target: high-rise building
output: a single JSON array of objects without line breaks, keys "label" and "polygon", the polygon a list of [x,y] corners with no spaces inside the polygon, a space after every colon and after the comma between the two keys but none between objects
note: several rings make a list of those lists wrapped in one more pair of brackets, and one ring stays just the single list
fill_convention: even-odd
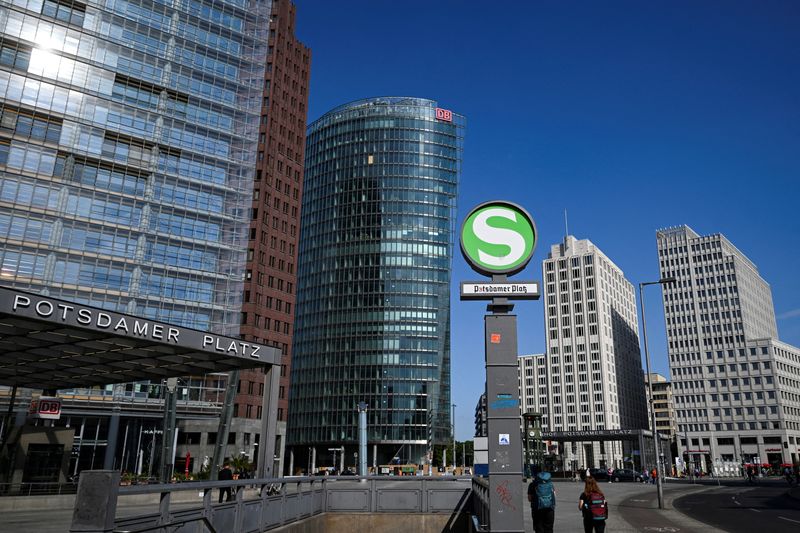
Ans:
[{"label": "high-rise building", "polygon": [[[656,373],[650,373],[649,378],[645,376],[645,389],[648,400],[648,420],[652,420],[650,413],[650,405],[655,413],[656,426],[659,433],[663,435],[668,435],[672,440],[677,436],[677,425],[674,408],[672,389],[672,383],[663,375]],[[648,380],[652,381],[653,397],[652,403],[650,400],[650,394],[648,386]],[[652,428],[652,423],[648,427]]]},{"label": "high-rise building", "polygon": [[761,277],[755,265],[722,234],[701,236],[685,225],[657,231],[657,240],[661,277],[676,277],[676,283],[663,285],[663,298],[673,392],[678,425],[679,451],[690,464],[709,472],[716,461],[756,462],[775,464],[794,462],[800,457],[800,357],[800,350],[779,341],[770,287]]},{"label": "high-rise building", "polygon": [[486,437],[488,433],[488,416],[487,409],[486,394],[482,393],[479,398],[478,402],[476,404],[474,414],[474,437]]},{"label": "high-rise building", "polygon": [[309,126],[299,262],[297,310],[291,378],[288,440],[294,472],[332,464],[328,449],[345,447],[344,464],[353,466],[358,443],[356,406],[360,401],[368,404],[369,465],[396,462],[424,463],[430,436],[435,444],[450,441],[450,280],[455,231],[455,210],[462,151],[464,118],[426,99],[387,97],[361,100],[335,108]]},{"label": "high-rise building", "polygon": [[[276,472],[283,472],[282,464],[285,441],[292,339],[295,311],[297,254],[304,169],[304,159],[311,52],[294,34],[296,9],[292,2],[274,2],[269,24],[269,46],[262,104],[255,184],[253,190],[245,282],[240,330],[245,339],[273,346],[282,350],[281,378],[278,394],[276,449],[278,460]],[[234,406],[234,426],[250,427],[263,419],[264,374],[262,369],[241,371],[239,391]],[[263,430],[255,434],[253,442],[260,437]]]},{"label": "high-rise building", "polygon": [[[648,427],[638,335],[637,314],[634,289],[621,270],[598,248],[590,241],[567,236],[562,243],[553,245],[547,259],[543,261],[547,358],[545,364],[546,398],[540,392],[539,409],[543,414],[542,425],[545,431],[575,431],[621,429],[639,429]],[[627,442],[619,441],[567,443],[571,448],[564,455],[581,465],[623,467],[623,458],[630,455]]]},{"label": "high-rise building", "polygon": [[[271,1],[197,0],[175,3],[128,0],[79,2],[60,0],[16,0],[0,5],[0,261],[3,283],[14,287],[169,323],[229,335],[239,335],[250,215],[268,47]],[[103,402],[81,442],[78,461],[100,462],[104,452],[99,443],[111,402]],[[158,384],[144,383],[91,392],[96,397],[151,399]],[[179,402],[205,401],[206,378],[180,387]],[[68,423],[83,429],[82,414]],[[223,379],[210,378],[216,395]],[[84,454],[83,445],[95,440],[95,445]]]},{"label": "high-rise building", "polygon": [[545,354],[528,354],[518,356],[519,391],[520,403],[520,414],[532,412],[539,413],[541,405],[547,405],[547,388],[546,367],[547,359]]}]

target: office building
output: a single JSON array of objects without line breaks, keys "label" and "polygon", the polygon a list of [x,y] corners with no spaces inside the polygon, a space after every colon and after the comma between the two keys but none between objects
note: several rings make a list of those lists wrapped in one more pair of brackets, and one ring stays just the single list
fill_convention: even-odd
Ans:
[{"label": "office building", "polygon": [[541,405],[547,405],[546,372],[546,364],[547,358],[544,354],[519,355],[518,360],[520,413],[539,413]]},{"label": "office building", "polygon": [[478,402],[476,404],[474,414],[474,437],[486,437],[488,433],[488,417],[486,399],[486,394],[482,393],[479,398]]},{"label": "office building", "polygon": [[450,442],[450,280],[455,231],[455,211],[462,150],[464,118],[424,98],[385,97],[360,100],[335,108],[310,125],[308,130],[299,260],[297,309],[291,377],[288,443],[293,453],[288,459],[294,473],[332,465],[332,450],[344,448],[344,466],[354,466],[358,442],[356,405],[367,402],[369,465],[393,462],[424,464],[430,433],[433,443]]},{"label": "office building", "polygon": [[[297,281],[296,275],[307,117],[308,88],[310,75],[311,53],[294,35],[296,8],[290,1],[274,2],[269,24],[269,55],[267,60],[258,148],[255,185],[253,191],[240,333],[248,340],[274,346],[282,351],[281,379],[278,394],[276,449],[277,465],[275,472],[282,473],[288,406],[288,394]],[[234,426],[248,427],[263,420],[264,372],[258,369],[240,372],[239,392],[234,405]],[[263,427],[253,438],[253,445],[263,431]]]},{"label": "office building", "polygon": [[[271,3],[231,0],[161,3],[138,0],[84,3],[58,0],[20,0],[0,5],[2,39],[0,57],[0,259],[4,285],[181,326],[233,336],[239,335],[253,183],[256,169]],[[71,395],[100,398],[91,409],[91,430],[79,435],[82,444],[76,462],[82,468],[100,461],[105,452],[101,440],[113,398],[135,399],[160,397],[159,384],[139,383]],[[210,402],[222,382],[213,378],[185,379],[179,389],[179,402]],[[157,432],[154,425],[127,429],[123,420],[121,427],[127,433]],[[85,428],[78,414],[57,422]],[[245,444],[237,433],[233,443],[240,449]],[[219,417],[218,407],[207,415],[211,421]],[[133,446],[125,436],[119,446]]]},{"label": "office building", "polygon": [[708,473],[717,461],[771,464],[795,463],[800,457],[800,350],[779,341],[770,287],[760,275],[755,265],[722,234],[699,235],[686,225],[656,231],[661,277],[676,277],[676,283],[663,285],[663,301],[667,332],[670,369],[678,427],[678,451],[690,465]]},{"label": "office building", "polygon": [[[647,417],[638,335],[637,310],[633,285],[625,278],[621,269],[590,241],[567,236],[562,243],[553,245],[547,259],[543,260],[546,341],[547,350],[541,377],[546,385],[539,393],[538,409],[542,414],[542,430],[556,432],[647,428]],[[568,442],[560,452],[563,459],[571,464],[618,468],[632,465],[630,442],[620,441]]]},{"label": "office building", "polygon": [[[645,376],[645,390],[647,394],[648,416],[648,420],[652,422],[651,411],[651,405],[655,414],[656,424],[658,432],[664,435],[668,435],[672,439],[676,438],[677,431],[677,424],[675,416],[671,382],[661,374],[655,373],[650,373],[649,378]],[[650,397],[650,393],[648,385],[648,380],[652,381],[653,395],[653,399],[651,404]],[[652,423],[648,427],[652,428]]]}]

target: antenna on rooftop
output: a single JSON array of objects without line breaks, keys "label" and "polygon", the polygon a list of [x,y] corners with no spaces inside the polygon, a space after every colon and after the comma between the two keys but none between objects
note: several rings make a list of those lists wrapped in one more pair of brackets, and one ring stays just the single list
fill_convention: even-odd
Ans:
[{"label": "antenna on rooftop", "polygon": [[564,211],[565,229],[565,233],[564,244],[566,250],[567,244],[567,239],[569,235],[568,224],[568,217],[567,210],[565,207]]}]

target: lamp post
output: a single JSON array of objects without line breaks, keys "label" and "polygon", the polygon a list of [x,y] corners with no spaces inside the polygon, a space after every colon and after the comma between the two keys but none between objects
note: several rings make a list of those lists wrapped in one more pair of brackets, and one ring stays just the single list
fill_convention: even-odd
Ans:
[{"label": "lamp post", "polygon": [[452,433],[453,441],[453,475],[456,475],[457,458],[456,451],[456,446],[455,423],[455,412],[456,404],[451,402]]},{"label": "lamp post", "polygon": [[651,376],[651,367],[646,328],[645,308],[644,304],[643,287],[650,285],[663,285],[677,282],[674,277],[667,277],[654,282],[645,282],[639,283],[640,303],[641,307],[643,340],[645,352],[647,378],[649,397],[650,417],[654,442],[656,462],[657,477],[656,481],[657,485],[657,489],[658,505],[659,509],[664,509],[663,498],[663,471],[660,447],[660,439],[657,430],[654,406],[654,401],[653,388]]}]

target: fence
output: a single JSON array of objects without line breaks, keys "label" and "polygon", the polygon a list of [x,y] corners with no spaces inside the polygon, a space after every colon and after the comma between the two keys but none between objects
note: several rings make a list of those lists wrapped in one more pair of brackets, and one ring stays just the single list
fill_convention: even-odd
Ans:
[{"label": "fence", "polygon": [[41,482],[37,483],[29,482],[25,483],[0,483],[0,496],[23,496],[46,495],[76,494],[78,483],[45,483]]},{"label": "fence", "polygon": [[[82,473],[70,531],[86,533],[203,532],[223,532],[234,533],[267,531],[325,513],[371,516],[376,515],[439,515],[443,531],[463,530],[471,507],[474,483],[471,478],[403,476],[335,477],[311,477],[205,482],[119,487],[119,473],[115,471],[90,471]],[[132,497],[140,498],[158,495],[158,510],[116,518],[117,506]],[[219,503],[220,490],[231,489],[236,493],[232,501]],[[480,485],[484,497],[488,497],[488,486]],[[175,505],[173,499],[184,503]]]},{"label": "fence", "polygon": [[476,477],[472,479],[472,500],[471,504],[472,518],[472,531],[479,533],[489,531],[489,518],[490,514],[489,505],[489,484],[487,478]]}]

